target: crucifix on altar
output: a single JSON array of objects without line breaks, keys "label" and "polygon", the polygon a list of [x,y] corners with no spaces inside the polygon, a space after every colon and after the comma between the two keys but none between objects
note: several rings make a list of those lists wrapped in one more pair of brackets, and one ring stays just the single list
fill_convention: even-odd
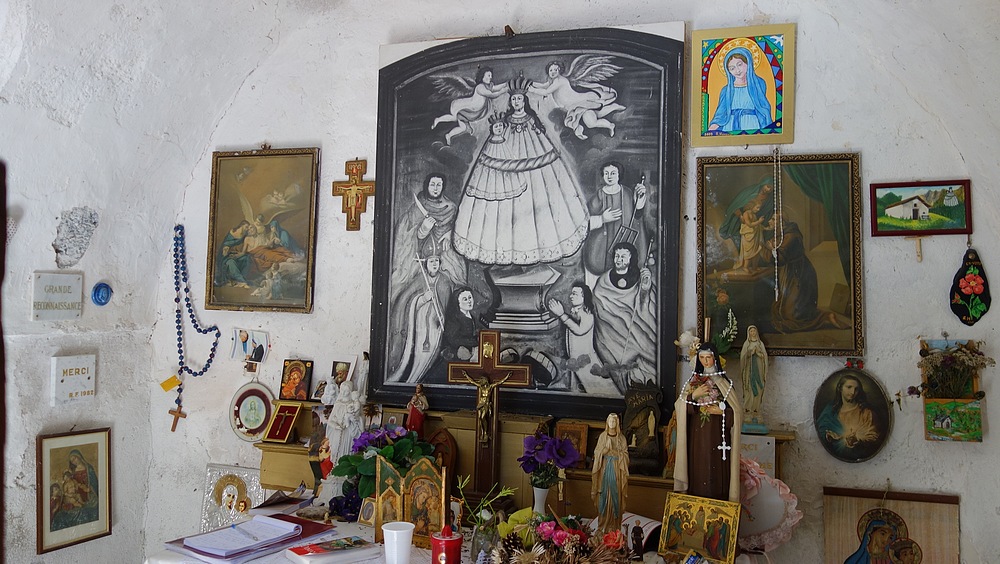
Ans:
[{"label": "crucifix on altar", "polygon": [[347,231],[360,231],[360,214],[366,211],[367,205],[367,197],[375,194],[375,181],[362,181],[367,168],[367,160],[352,160],[345,163],[345,172],[348,176],[349,181],[337,181],[333,183],[333,196],[342,196],[342,212],[347,214]]},{"label": "crucifix on altar", "polygon": [[474,494],[484,495],[497,483],[500,449],[498,430],[498,387],[527,387],[531,384],[530,367],[523,365],[506,365],[498,362],[500,333],[497,331],[482,330],[479,335],[479,362],[462,363],[458,362],[448,363],[448,382],[456,384],[471,384],[477,387],[476,402],[475,460],[473,476]]}]

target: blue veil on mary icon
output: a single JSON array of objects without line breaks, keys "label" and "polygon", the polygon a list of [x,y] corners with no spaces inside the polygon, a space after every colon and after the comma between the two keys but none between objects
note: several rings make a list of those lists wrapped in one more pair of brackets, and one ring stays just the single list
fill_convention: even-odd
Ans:
[{"label": "blue veil on mary icon", "polygon": [[761,61],[760,53],[756,56],[746,47],[739,46],[731,49],[724,55],[722,69],[726,75],[726,85],[722,87],[712,120],[709,124],[709,131],[720,131],[728,133],[743,131],[756,131],[767,128],[775,122],[772,112],[772,107],[767,95],[768,91],[767,82],[757,74],[757,68]]}]

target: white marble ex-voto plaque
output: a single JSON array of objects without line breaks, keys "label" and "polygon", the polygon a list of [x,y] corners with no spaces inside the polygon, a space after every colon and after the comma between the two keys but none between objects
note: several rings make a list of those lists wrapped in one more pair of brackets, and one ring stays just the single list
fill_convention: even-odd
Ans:
[{"label": "white marble ex-voto plaque", "polygon": [[81,318],[82,312],[82,286],[83,278],[82,274],[64,274],[35,272],[33,276],[34,280],[34,287],[32,307],[32,320],[37,321],[69,320]]},{"label": "white marble ex-voto plaque", "polygon": [[50,405],[54,407],[91,399],[96,395],[96,355],[76,355],[76,356],[51,357],[51,392]]},{"label": "white marble ex-voto plaque", "polygon": [[741,434],[741,450],[744,457],[756,460],[764,471],[770,476],[775,477],[775,459],[776,453],[774,437],[765,435],[757,435]]}]

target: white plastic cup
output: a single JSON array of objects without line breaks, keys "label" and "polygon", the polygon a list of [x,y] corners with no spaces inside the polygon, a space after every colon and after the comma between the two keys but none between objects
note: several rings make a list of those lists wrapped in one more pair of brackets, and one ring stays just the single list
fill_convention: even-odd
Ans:
[{"label": "white plastic cup", "polygon": [[396,521],[383,524],[382,529],[384,536],[385,559],[387,564],[409,564],[411,551],[413,532],[415,527],[413,523]]}]

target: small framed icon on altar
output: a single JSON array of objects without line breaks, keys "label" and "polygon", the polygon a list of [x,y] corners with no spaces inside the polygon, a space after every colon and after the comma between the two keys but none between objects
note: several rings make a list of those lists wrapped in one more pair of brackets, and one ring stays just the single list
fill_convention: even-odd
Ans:
[{"label": "small framed icon on altar", "polygon": [[278,402],[275,406],[275,412],[261,440],[271,442],[286,443],[293,439],[293,432],[297,416],[302,408],[302,404],[297,402]]}]

